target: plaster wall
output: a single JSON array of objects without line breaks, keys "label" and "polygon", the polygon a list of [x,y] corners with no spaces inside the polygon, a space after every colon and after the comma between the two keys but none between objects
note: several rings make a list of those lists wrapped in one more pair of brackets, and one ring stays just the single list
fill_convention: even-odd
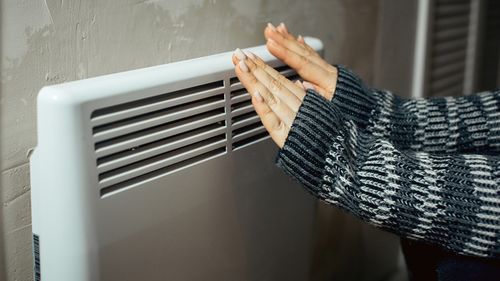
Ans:
[{"label": "plaster wall", "polygon": [[[359,73],[367,82],[372,80],[378,1],[368,0],[312,0],[308,1],[224,0],[110,0],[106,1],[88,0],[2,0],[1,5],[1,96],[0,100],[1,120],[1,204],[0,221],[3,226],[7,280],[32,280],[29,164],[27,156],[29,150],[36,146],[36,95],[40,88],[46,85],[161,64],[257,45],[264,43],[262,31],[267,22],[279,23],[284,20],[293,32],[321,38],[325,45],[325,55],[328,61],[348,65]],[[347,231],[358,233],[361,228],[357,222],[345,223]]]}]

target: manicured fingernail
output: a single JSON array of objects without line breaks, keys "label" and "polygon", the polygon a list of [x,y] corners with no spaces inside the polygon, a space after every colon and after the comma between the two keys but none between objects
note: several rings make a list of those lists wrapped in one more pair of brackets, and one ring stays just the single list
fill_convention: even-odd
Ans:
[{"label": "manicured fingernail", "polygon": [[286,26],[282,21],[279,26],[280,27],[283,32],[284,30],[284,33],[288,33],[288,30]]},{"label": "manicured fingernail", "polygon": [[244,53],[238,48],[234,51],[235,56],[240,60],[240,61],[246,59],[246,57]]},{"label": "manicured fingernail", "polygon": [[297,40],[299,41],[303,41],[303,37],[300,35],[298,35]]},{"label": "manicured fingernail", "polygon": [[245,55],[251,59],[255,59],[256,58],[254,54],[252,52],[245,50],[243,51]]},{"label": "manicured fingernail", "polygon": [[271,30],[276,31],[276,28],[273,24],[269,23],[267,25]]},{"label": "manicured fingernail", "polygon": [[276,29],[279,33],[284,34],[285,34],[285,32],[284,28],[282,24],[281,24],[279,25],[278,25]]},{"label": "manicured fingernail", "polygon": [[305,81],[303,81],[303,87],[304,85],[305,89],[309,90],[310,89],[315,90],[315,89],[314,85],[309,82]]},{"label": "manicured fingernail", "polygon": [[249,72],[249,68],[248,67],[245,63],[244,60],[240,60],[238,64],[240,69],[244,72]]},{"label": "manicured fingernail", "polygon": [[259,91],[255,91],[253,94],[253,95],[257,102],[262,102],[263,100],[263,99]]}]

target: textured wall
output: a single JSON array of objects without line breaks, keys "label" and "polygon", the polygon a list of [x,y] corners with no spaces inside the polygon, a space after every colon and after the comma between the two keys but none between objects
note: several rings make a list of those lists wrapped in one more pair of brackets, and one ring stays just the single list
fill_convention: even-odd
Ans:
[{"label": "textured wall", "polygon": [[3,230],[6,241],[7,280],[31,280],[31,232],[28,151],[36,145],[36,95],[41,86],[115,72],[177,61],[264,43],[262,30],[268,20],[277,23],[284,20],[292,31],[321,38],[325,43],[326,57],[329,61],[347,64],[356,70],[367,80],[371,80],[376,29],[377,1],[367,0],[258,1],[240,0],[233,1],[213,0],[145,0],[114,0],[102,1],[80,0],[69,1],[59,0],[3,0],[1,12],[2,49],[1,74],[1,149]]}]

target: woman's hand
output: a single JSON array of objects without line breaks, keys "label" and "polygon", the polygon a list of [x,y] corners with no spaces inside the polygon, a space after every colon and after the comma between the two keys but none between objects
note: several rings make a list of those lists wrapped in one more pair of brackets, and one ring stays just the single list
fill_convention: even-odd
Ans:
[{"label": "woman's hand", "polygon": [[306,93],[300,82],[294,83],[289,80],[274,69],[266,64],[262,59],[251,53],[247,52],[244,53],[238,48],[233,56],[233,62],[235,65],[235,71],[240,81],[252,96],[252,103],[264,126],[269,133],[274,142],[281,148],[283,147],[293,122]]},{"label": "woman's hand", "polygon": [[337,75],[338,72],[336,68],[325,61],[309,46],[305,43],[303,38],[300,35],[296,38],[288,32],[286,26],[282,23],[276,28],[270,22],[263,32],[267,40],[266,45],[269,51],[275,56],[297,71],[302,78],[309,82],[304,82],[304,86],[315,90],[328,100],[332,99],[336,87]]}]

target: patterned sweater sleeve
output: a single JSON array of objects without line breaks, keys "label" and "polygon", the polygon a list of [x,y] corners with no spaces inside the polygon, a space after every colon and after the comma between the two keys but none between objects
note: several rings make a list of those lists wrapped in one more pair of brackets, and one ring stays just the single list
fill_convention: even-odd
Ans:
[{"label": "patterned sweater sleeve", "polygon": [[403,149],[409,149],[428,152],[439,153],[459,152],[464,153],[488,153],[500,155],[500,90],[468,96],[422,99],[406,99],[385,91],[367,88],[361,81],[358,76],[342,66],[338,66],[339,74],[336,90],[332,102],[337,105],[341,112],[361,127],[368,127],[375,136],[387,138],[395,145]]},{"label": "patterned sweater sleeve", "polygon": [[439,155],[426,152],[418,152],[399,148],[389,139],[377,137],[366,127],[362,127],[356,122],[347,119],[335,103],[330,103],[313,91],[308,91],[296,117],[284,146],[277,155],[277,165],[297,180],[311,193],[322,200],[335,205],[375,225],[409,238],[417,239],[436,244],[459,253],[478,256],[500,258],[500,157],[488,155],[460,154]]}]

